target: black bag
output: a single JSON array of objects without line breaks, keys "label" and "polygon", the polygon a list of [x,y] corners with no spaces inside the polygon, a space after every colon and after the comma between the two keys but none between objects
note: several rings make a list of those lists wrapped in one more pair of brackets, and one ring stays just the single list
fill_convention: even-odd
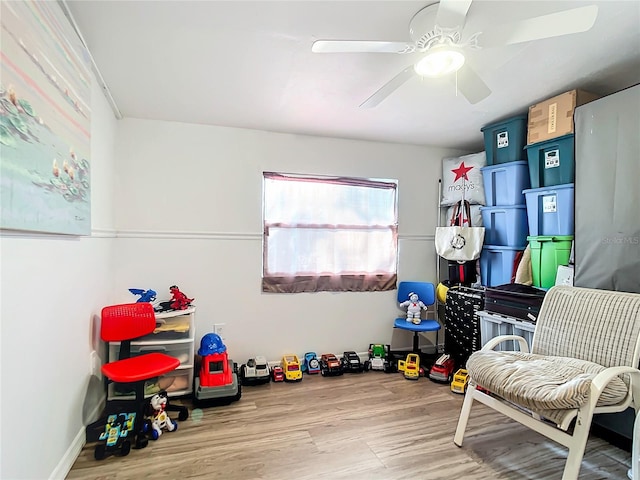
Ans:
[{"label": "black bag", "polygon": [[469,286],[477,281],[477,273],[476,269],[477,259],[472,261],[461,262],[455,261],[448,261],[448,265],[449,281],[452,286],[457,284],[465,286]]},{"label": "black bag", "polygon": [[537,319],[546,291],[531,286],[519,284],[506,284],[500,286],[490,287],[486,287],[485,294],[485,310],[490,312],[504,315],[526,321],[535,323]]}]

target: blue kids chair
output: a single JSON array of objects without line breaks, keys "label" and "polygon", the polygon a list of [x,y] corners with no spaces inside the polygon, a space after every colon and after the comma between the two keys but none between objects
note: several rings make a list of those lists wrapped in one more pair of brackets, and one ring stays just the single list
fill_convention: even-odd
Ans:
[{"label": "blue kids chair", "polygon": [[[435,288],[433,283],[412,281],[405,281],[398,284],[397,300],[399,305],[406,301],[408,301],[411,293],[417,294],[420,301],[427,307],[434,305],[435,301]],[[442,328],[437,319],[422,319],[419,324],[415,324],[404,316],[396,319],[394,323],[394,328],[405,330],[413,332],[413,347],[412,352],[420,355],[419,342],[419,333],[436,331],[436,354],[438,347],[438,331]]]}]

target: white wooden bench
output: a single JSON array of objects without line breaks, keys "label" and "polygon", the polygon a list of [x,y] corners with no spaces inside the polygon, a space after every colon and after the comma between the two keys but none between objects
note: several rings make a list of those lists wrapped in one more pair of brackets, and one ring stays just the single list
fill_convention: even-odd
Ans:
[{"label": "white wooden bench", "polygon": [[[638,415],[640,408],[640,294],[561,286],[550,288],[546,295],[538,318],[530,354],[525,338],[514,336],[500,336],[491,340],[479,351],[472,354],[467,363],[469,382],[454,439],[456,445],[461,446],[474,399],[567,447],[569,451],[562,479],[567,480],[577,479],[594,414],[621,412],[632,406]],[[494,351],[494,347],[503,341],[517,340],[521,351]],[[484,388],[488,393],[478,390],[476,386]]]}]

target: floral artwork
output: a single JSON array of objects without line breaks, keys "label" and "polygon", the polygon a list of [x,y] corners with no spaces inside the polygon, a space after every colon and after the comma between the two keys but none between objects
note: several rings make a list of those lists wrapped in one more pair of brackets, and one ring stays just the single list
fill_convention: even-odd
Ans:
[{"label": "floral artwork", "polygon": [[1,48],[0,63],[0,228],[4,229],[77,235],[89,235],[91,230],[90,179],[90,106],[91,76],[87,54],[73,29],[57,2],[30,1],[4,2],[0,3]]}]

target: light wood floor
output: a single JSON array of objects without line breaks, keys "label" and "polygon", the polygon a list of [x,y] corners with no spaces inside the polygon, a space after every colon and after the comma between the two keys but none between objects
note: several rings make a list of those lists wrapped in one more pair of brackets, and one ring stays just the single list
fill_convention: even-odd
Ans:
[{"label": "light wood floor", "polygon": [[[560,479],[566,455],[564,448],[477,403],[474,405],[463,448],[453,445],[453,437],[463,397],[450,392],[447,386],[422,378],[416,382],[404,379],[402,375],[372,371],[361,374],[346,374],[340,377],[305,376],[301,383],[278,383],[244,387],[241,400],[230,405],[197,410],[173,432],[167,432],[145,449],[134,450],[126,457],[109,457],[101,461],[93,460],[93,444],[86,445],[69,474],[67,479],[174,479],[193,478],[231,480],[344,480],[515,479]],[[595,437],[590,437],[579,479],[625,479],[631,455]]]}]

